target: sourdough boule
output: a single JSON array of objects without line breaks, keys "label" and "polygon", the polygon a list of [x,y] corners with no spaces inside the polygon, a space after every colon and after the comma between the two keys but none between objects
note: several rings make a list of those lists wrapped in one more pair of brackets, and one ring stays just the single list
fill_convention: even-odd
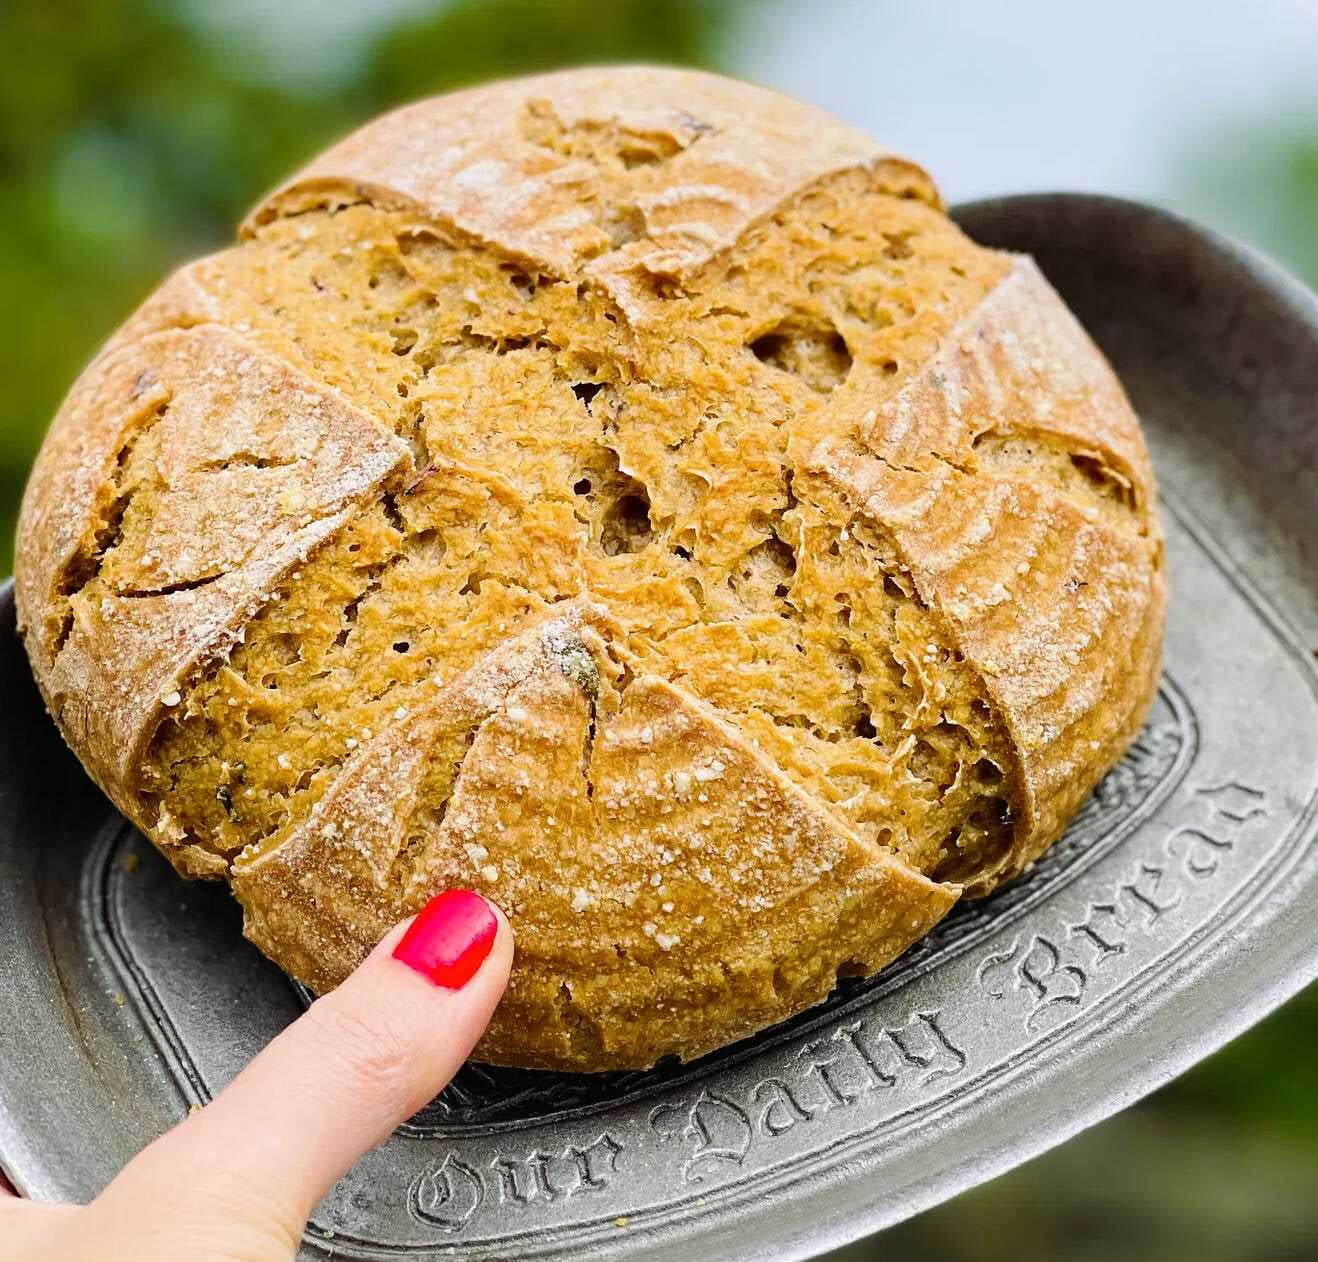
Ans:
[{"label": "sourdough boule", "polygon": [[499,903],[517,932],[515,975],[477,1056],[494,1063],[580,1069],[647,1066],[666,1054],[690,1059],[794,1014],[826,997],[840,974],[873,974],[930,929],[959,897],[987,894],[1044,852],[1139,729],[1157,682],[1164,604],[1161,538],[1145,442],[1118,380],[1030,259],[978,247],[950,221],[926,173],[813,109],[760,89],[692,71],[612,67],[515,80],[425,101],[372,122],[315,161],[250,215],[238,246],[186,266],[149,298],[76,382],[48,436],[24,497],[16,578],[21,629],[47,705],[90,774],[184,874],[227,878],[244,909],[247,936],[317,991],[335,986],[394,922],[446,887],[469,886]]}]

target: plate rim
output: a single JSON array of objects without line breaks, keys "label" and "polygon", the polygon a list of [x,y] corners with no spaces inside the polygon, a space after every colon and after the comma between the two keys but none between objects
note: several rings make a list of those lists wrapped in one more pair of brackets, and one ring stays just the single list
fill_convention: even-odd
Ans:
[{"label": "plate rim", "polygon": [[[770,1253],[760,1226],[722,1241],[729,1261],[773,1258],[796,1262],[845,1245],[950,1198],[1040,1154],[1151,1093],[1265,1017],[1318,976],[1318,934],[1285,955],[1292,966],[1275,970],[1265,985],[1252,984],[1194,1027],[1193,1036],[1149,1059],[1122,1090],[1095,1093],[1074,1109],[1052,1115],[995,1145],[970,1145],[971,1157],[903,1187],[900,1193],[879,1204],[865,1200],[863,1187],[876,1146],[840,1159],[852,1168],[845,1178],[809,1167],[820,1153],[780,1163],[721,1191],[702,1221],[732,1217],[736,1228],[756,1221],[737,1218],[738,1196],[763,1196],[762,1182],[785,1182],[792,1192],[758,1216],[763,1223],[789,1218],[802,1201],[827,1192],[827,1215],[813,1218],[809,1228],[779,1241]],[[1318,297],[1263,253],[1175,213],[1124,198],[1082,193],[1028,193],[977,200],[953,208],[958,217],[1061,205],[1100,206],[1159,225],[1202,243],[1215,255],[1234,263],[1290,310],[1318,341]],[[1169,981],[1206,970],[1226,978],[1240,971],[1237,951],[1211,965],[1202,960],[1205,943],[1193,937],[1183,940],[1122,987],[1122,996],[1158,989],[1161,1002],[1127,1013],[1119,1022],[1137,1030],[1187,992]],[[1219,548],[1212,560],[1293,657],[1318,700],[1318,663],[1291,622],[1226,549]],[[0,1106],[0,1165],[21,1190],[40,1199],[67,1198],[74,1182],[45,1169],[34,1175],[27,1158],[30,1148],[15,1120]],[[700,1237],[679,1230],[673,1241],[663,1241],[664,1225],[657,1224],[632,1240],[635,1258],[677,1257]],[[1285,941],[1285,912],[1297,909],[1288,903],[1253,926],[1251,942],[1264,952],[1274,939]],[[1020,1050],[1017,1064],[994,1071],[993,1084],[1012,1082],[1040,1057],[1046,1038]],[[1215,540],[1215,533],[1190,506],[1172,494],[1175,514],[1186,519],[1197,546]],[[1247,916],[1259,899],[1235,907],[1250,885],[1239,887],[1196,935],[1234,915]],[[1318,816],[1318,792],[1292,822],[1288,835],[1309,838]],[[1294,864],[1270,868],[1256,883],[1265,893],[1287,878],[1305,855],[1299,846]],[[1174,954],[1177,962],[1167,985],[1151,986],[1147,975]],[[947,1109],[967,1107],[960,1090],[922,1113],[922,1121]],[[308,1234],[310,1256],[329,1257],[321,1236]],[[0,585],[0,607],[12,604],[12,580]],[[674,1216],[673,1201],[658,1212]],[[573,1242],[592,1248],[594,1243],[575,1237]],[[633,1217],[642,1227],[644,1210]],[[884,1140],[895,1132],[885,1124]]]}]

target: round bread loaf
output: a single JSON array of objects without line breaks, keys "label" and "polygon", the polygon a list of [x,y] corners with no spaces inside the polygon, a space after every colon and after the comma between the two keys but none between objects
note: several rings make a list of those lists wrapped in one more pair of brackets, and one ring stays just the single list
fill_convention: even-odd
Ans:
[{"label": "round bread loaf", "polygon": [[373,122],[330,150],[254,211],[236,247],[182,268],[130,319],[74,386],[47,439],[24,498],[17,570],[19,619],[38,682],[67,740],[103,789],[185,874],[229,879],[253,942],[296,977],[321,992],[342,980],[390,925],[444,887],[470,886],[500,903],[517,932],[515,976],[477,1056],[495,1063],[595,1070],[697,1056],[796,1013],[827,996],[840,975],[873,974],[935,925],[961,895],[982,896],[1032,863],[1135,735],[1156,687],[1164,606],[1161,540],[1147,455],[1137,421],[1112,371],[1029,259],[981,248],[956,229],[925,172],[807,106],[719,77],[673,70],[611,67],[511,81],[422,102]]}]

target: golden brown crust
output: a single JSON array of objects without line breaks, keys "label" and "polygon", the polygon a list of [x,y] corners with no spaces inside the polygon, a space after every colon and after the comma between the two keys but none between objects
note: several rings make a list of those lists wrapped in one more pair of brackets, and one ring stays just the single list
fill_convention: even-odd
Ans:
[{"label": "golden brown crust", "polygon": [[[644,674],[615,690],[602,612],[582,605],[534,627],[490,655],[356,753],[305,823],[290,836],[235,865],[234,889],[248,913],[247,934],[316,989],[328,988],[355,965],[401,913],[416,911],[433,890],[466,883],[474,864],[495,873],[503,904],[518,925],[518,971],[477,1055],[488,1061],[554,1068],[635,1066],[675,1053],[687,1060],[820,1001],[830,992],[840,968],[872,973],[926,933],[956,901],[955,889],[933,883],[888,855],[874,852],[796,788],[711,709],[668,682]],[[439,827],[420,827],[417,795],[427,761],[453,762],[452,786]]]},{"label": "golden brown crust", "polygon": [[[241,637],[243,625],[286,574],[343,525],[356,505],[411,462],[408,447],[338,396],[261,353],[221,325],[200,325],[118,342],[97,360],[73,389],[51,431],[25,494],[16,567],[19,620],[47,703],[92,774],[124,811],[150,828],[129,785],[160,714],[203,661],[221,655]],[[123,505],[114,503],[117,473],[147,434],[159,450],[150,502],[130,536]]]},{"label": "golden brown crust", "polygon": [[16,573],[19,620],[39,684],[68,741],[107,792],[187,874],[230,877],[257,945],[316,990],[335,986],[394,921],[448,884],[478,887],[500,901],[518,932],[518,967],[480,1054],[502,1063],[602,1070],[700,1054],[798,1012],[826,995],[840,972],[872,973],[931,928],[961,893],[985,894],[1041,854],[1139,728],[1157,679],[1165,591],[1152,475],[1138,424],[1111,370],[1031,263],[979,249],[955,231],[925,173],[809,107],[707,74],[608,67],[502,83],[406,107],[339,143],[252,213],[242,247],[184,267],[137,312],[76,384],[50,432],[24,498]]},{"label": "golden brown crust", "polygon": [[[836,485],[859,511],[891,532],[924,602],[942,612],[967,659],[980,671],[1016,745],[1021,807],[1025,822],[1009,855],[967,883],[967,894],[983,894],[1017,874],[1055,839],[1106,769],[1124,752],[1147,712],[1158,677],[1166,595],[1152,473],[1137,422],[1117,379],[1030,260],[1016,259],[1012,271],[904,389],[877,408],[857,435],[824,439],[806,461],[807,470]],[[1084,465],[1075,470],[1075,487],[1059,491],[1030,480],[1019,470],[977,468],[976,441],[998,434],[1059,436],[1081,460],[1095,454],[1128,485],[1133,512],[1114,522],[1092,501]]]},{"label": "golden brown crust", "polygon": [[890,191],[939,204],[937,191],[924,171],[812,107],[751,85],[696,71],[620,65],[499,82],[406,106],[369,123],[323,154],[252,212],[246,230],[290,209],[361,198],[380,204],[409,207],[560,278],[615,249],[613,236],[591,211],[601,201],[598,169],[574,154],[573,138],[604,132],[630,140],[635,165],[654,168],[652,177],[638,181],[636,202],[644,219],[644,234],[598,273],[608,276],[633,265],[676,274],[689,272],[738,240],[748,227],[793,192],[835,171],[857,166],[875,168]]}]

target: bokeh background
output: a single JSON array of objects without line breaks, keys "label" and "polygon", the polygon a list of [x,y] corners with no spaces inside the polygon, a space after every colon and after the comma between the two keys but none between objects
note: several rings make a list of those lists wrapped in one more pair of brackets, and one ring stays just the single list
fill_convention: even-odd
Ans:
[{"label": "bokeh background", "polygon": [[[0,0],[0,476],[0,572],[7,572],[17,499],[37,444],[66,387],[111,329],[179,261],[231,241],[235,222],[264,189],[355,123],[399,102],[484,78],[585,61],[647,60],[700,65],[758,80],[823,105],[929,166],[952,201],[1000,192],[1065,188],[1113,192],[1161,202],[1251,241],[1318,284],[1318,2],[1282,0],[1247,6],[1212,0],[1108,0],[1104,5],[840,0]],[[1213,1262],[1318,1260],[1318,990],[1312,989],[1252,1032],[1139,1106],[1009,1175],[835,1257],[852,1262],[889,1255],[946,1262],[1027,1262],[1064,1256],[1077,1262]]]}]

